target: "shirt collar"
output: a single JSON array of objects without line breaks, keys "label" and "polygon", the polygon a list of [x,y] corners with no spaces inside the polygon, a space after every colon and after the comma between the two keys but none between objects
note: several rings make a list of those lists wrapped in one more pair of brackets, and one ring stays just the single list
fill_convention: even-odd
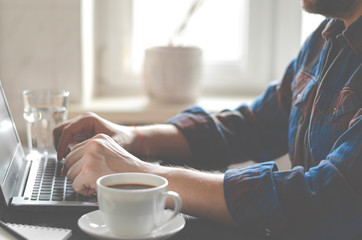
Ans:
[{"label": "shirt collar", "polygon": [[325,39],[326,40],[330,40],[337,37],[343,37],[346,42],[347,42],[354,52],[358,55],[362,53],[362,41],[361,37],[362,27],[362,16],[361,16],[354,22],[346,28],[345,29],[344,22],[341,20],[336,20],[334,19],[330,20],[324,29],[322,33],[322,35]]}]

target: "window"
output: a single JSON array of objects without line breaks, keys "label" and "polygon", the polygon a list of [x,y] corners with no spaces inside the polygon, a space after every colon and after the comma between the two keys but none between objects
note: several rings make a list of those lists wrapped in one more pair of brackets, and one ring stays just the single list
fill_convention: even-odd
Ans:
[{"label": "window", "polygon": [[[188,45],[195,45],[201,47],[204,55],[203,94],[234,95],[260,93],[268,82],[280,76],[290,59],[295,56],[300,45],[300,32],[301,10],[298,2],[286,0],[277,1],[263,0],[204,0],[202,5],[192,18],[183,36],[183,44]],[[93,49],[94,62],[89,64],[88,71],[94,69],[93,85],[93,93],[94,97],[111,96],[121,96],[129,94],[142,94],[142,66],[144,49],[153,46],[167,45],[171,36],[186,14],[193,0],[110,0],[94,1],[82,0],[83,8],[94,12],[83,22],[83,27],[94,31],[89,31],[89,38],[94,38]],[[85,85],[89,84],[93,80],[86,80]],[[290,37],[285,39],[285,33]]]},{"label": "window", "polygon": [[303,11],[302,15],[302,19],[301,38],[301,42],[304,42],[309,35],[310,34],[316,29],[325,18],[326,17],[324,17],[320,15],[307,13],[308,12]]}]

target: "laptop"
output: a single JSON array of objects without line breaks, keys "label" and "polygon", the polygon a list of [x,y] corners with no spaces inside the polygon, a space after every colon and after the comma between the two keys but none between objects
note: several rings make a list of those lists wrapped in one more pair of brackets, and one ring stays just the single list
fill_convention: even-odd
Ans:
[{"label": "laptop", "polygon": [[78,207],[97,207],[97,200],[95,195],[86,197],[76,193],[72,188],[72,183],[65,177],[61,177],[60,173],[62,166],[62,162],[56,160],[56,154],[42,154],[37,152],[33,152],[26,155],[19,138],[5,95],[0,81],[0,184],[0,194],[3,201],[8,206],[53,207],[61,206]]}]

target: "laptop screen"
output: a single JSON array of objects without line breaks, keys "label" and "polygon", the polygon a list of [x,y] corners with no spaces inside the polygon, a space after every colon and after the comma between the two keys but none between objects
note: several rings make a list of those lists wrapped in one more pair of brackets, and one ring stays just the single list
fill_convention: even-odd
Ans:
[{"label": "laptop screen", "polygon": [[16,133],[14,127],[12,119],[10,115],[9,109],[7,107],[6,100],[0,84],[0,142],[0,181],[3,182],[9,165],[17,151],[19,141]]}]

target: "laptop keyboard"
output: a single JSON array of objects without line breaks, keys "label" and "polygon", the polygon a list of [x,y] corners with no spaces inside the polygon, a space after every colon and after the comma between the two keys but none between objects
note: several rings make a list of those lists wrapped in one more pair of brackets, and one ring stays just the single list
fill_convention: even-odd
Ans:
[{"label": "laptop keyboard", "polygon": [[81,195],[76,193],[72,188],[72,183],[66,178],[61,176],[61,171],[63,164],[62,162],[58,161],[54,158],[43,157],[41,160],[36,177],[34,186],[31,197],[31,200],[50,201],[96,201],[96,195],[86,196]]}]

